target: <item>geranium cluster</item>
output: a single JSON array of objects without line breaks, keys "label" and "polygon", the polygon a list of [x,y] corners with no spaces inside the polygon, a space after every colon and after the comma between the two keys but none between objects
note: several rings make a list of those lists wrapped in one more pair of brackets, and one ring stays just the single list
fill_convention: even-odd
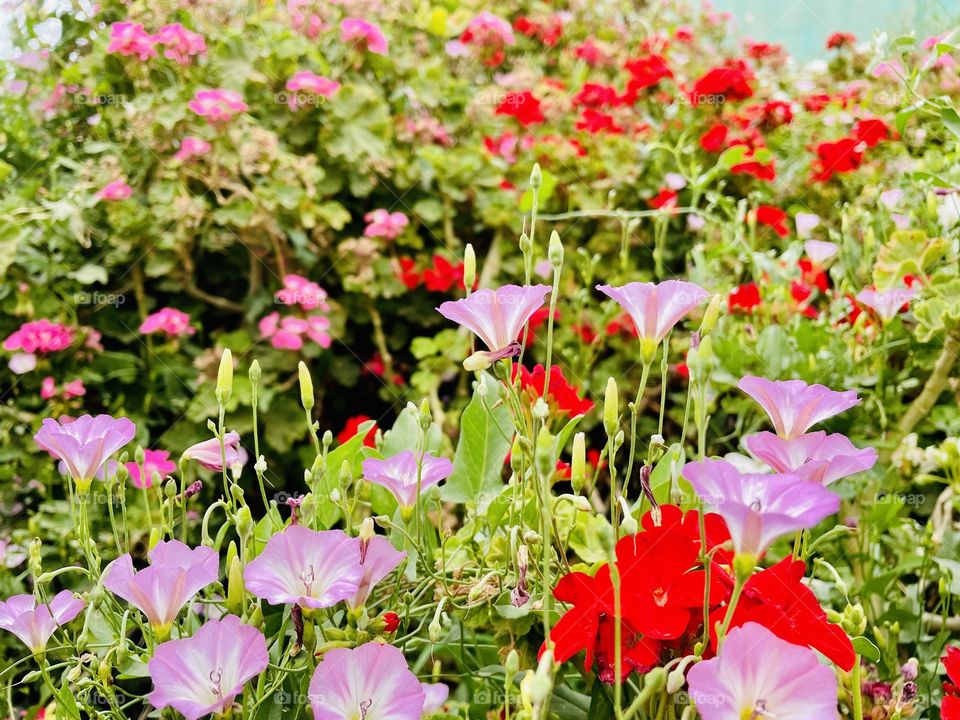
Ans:
[{"label": "geranium cluster", "polygon": [[332,341],[329,331],[330,321],[326,314],[330,311],[326,292],[317,284],[299,275],[290,274],[285,276],[283,288],[275,294],[276,302],[296,311],[282,316],[279,311],[275,311],[262,318],[259,323],[259,329],[263,339],[269,339],[272,347],[283,350],[300,350],[304,345],[304,337],[324,348],[328,348]]}]

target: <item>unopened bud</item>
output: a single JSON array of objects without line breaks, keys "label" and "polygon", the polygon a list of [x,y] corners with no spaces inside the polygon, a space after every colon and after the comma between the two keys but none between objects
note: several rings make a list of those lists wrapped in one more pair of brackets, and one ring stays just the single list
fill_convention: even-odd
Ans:
[{"label": "unopened bud", "polygon": [[466,371],[471,372],[479,372],[488,369],[492,364],[490,357],[490,353],[486,351],[477,351],[463,361],[463,366]]},{"label": "unopened bud", "polygon": [[553,230],[550,237],[548,249],[548,258],[550,263],[555,270],[560,268],[563,264],[564,254],[563,246],[558,232]]},{"label": "unopened bud", "polygon": [[537,190],[542,184],[542,172],[539,163],[534,163],[529,180],[530,187]]},{"label": "unopened bud", "polygon": [[556,472],[556,461],[554,455],[554,441],[552,436],[546,426],[542,426],[538,434],[535,461],[538,473],[543,477],[550,477]]},{"label": "unopened bud", "polygon": [[714,294],[711,298],[701,323],[700,330],[701,336],[709,334],[715,327],[720,316],[724,301],[722,295],[718,294]]},{"label": "unopened bud", "polygon": [[257,385],[258,384],[262,374],[261,367],[258,360],[254,359],[249,369],[248,375],[250,380],[253,385]]},{"label": "unopened bud", "polygon": [[504,663],[506,678],[507,682],[511,684],[515,675],[519,670],[519,655],[516,649],[512,648],[508,654]]},{"label": "unopened bud", "polygon": [[697,659],[695,655],[688,655],[681,659],[678,665],[667,675],[666,688],[668,694],[675,694],[685,685],[686,681],[685,673],[688,666]]},{"label": "unopened bud", "polygon": [[519,241],[519,247],[521,251],[525,256],[529,254],[532,249],[532,243],[529,237],[526,232],[522,232]]},{"label": "unopened bud", "polygon": [[302,405],[307,412],[311,411],[314,406],[314,390],[311,376],[305,363],[301,360],[298,364],[299,381],[301,401]]},{"label": "unopened bud", "polygon": [[464,253],[464,266],[463,277],[464,287],[468,292],[472,290],[476,282],[476,258],[473,245],[467,242]]},{"label": "unopened bud", "polygon": [[608,377],[604,398],[603,415],[603,424],[605,432],[609,437],[613,437],[616,433],[619,425],[619,393],[617,384],[613,377]]},{"label": "unopened bud", "polygon": [[228,401],[232,392],[233,380],[233,362],[231,350],[228,348],[223,351],[219,365],[215,395],[220,405],[225,405]]},{"label": "unopened bud", "polygon": [[237,615],[241,615],[244,607],[244,596],[243,569],[239,557],[234,556],[228,570],[227,607],[228,611]]},{"label": "unopened bud", "polygon": [[585,433],[579,432],[574,435],[572,452],[571,471],[571,483],[575,493],[579,494],[585,484],[587,475],[586,468]]}]

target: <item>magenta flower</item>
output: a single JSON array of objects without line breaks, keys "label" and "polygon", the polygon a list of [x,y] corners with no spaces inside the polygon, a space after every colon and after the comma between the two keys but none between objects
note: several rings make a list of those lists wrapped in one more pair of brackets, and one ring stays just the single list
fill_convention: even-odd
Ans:
[{"label": "magenta flower", "polygon": [[193,56],[205,54],[207,50],[204,36],[186,29],[179,22],[160,27],[155,39],[158,44],[165,46],[164,56],[184,66],[189,65]]},{"label": "magenta flower", "polygon": [[84,601],[74,597],[70,590],[63,590],[55,596],[49,604],[37,604],[33,595],[28,594],[14,595],[4,602],[0,602],[0,628],[13,633],[34,653],[42,652],[46,647],[48,641],[58,627],[67,624],[77,616],[85,606]]},{"label": "magenta flower", "polygon": [[481,12],[470,21],[461,38],[462,42],[483,46],[499,47],[503,45],[515,45],[515,38],[513,30],[509,22],[498,16],[489,12]]},{"label": "magenta flower", "polygon": [[[222,472],[224,468],[219,438],[212,439],[195,444],[186,449],[181,457],[194,460],[204,468],[217,472]],[[241,446],[239,433],[230,430],[224,437],[224,445],[227,468],[241,467],[246,464],[248,457],[247,451]]]},{"label": "magenta flower", "polygon": [[34,437],[38,446],[63,462],[66,470],[76,483],[79,492],[85,493],[99,470],[111,456],[132,440],[136,432],[136,426],[126,417],[116,418],[104,414],[96,416],[85,415],[62,425],[52,418],[43,419],[41,428]]},{"label": "magenta flower", "polygon": [[357,539],[348,537],[342,530],[315,531],[302,525],[293,525],[272,536],[261,553],[247,565],[244,571],[244,584],[248,591],[272,604],[297,604],[304,608],[327,608],[354,596],[358,591],[364,572],[360,562],[360,547]]},{"label": "magenta flower", "polygon": [[857,301],[870,308],[879,315],[884,324],[892,320],[911,299],[917,295],[917,289],[905,287],[903,288],[893,288],[880,291],[872,289],[861,290],[856,297]]},{"label": "magenta flower", "polygon": [[127,199],[132,195],[132,188],[126,183],[124,179],[120,178],[110,182],[98,191],[96,195],[100,200],[111,201],[117,201]]},{"label": "magenta flower", "polygon": [[444,302],[436,310],[446,318],[462,325],[473,332],[485,343],[490,352],[484,354],[489,365],[499,359],[518,355],[520,348],[518,337],[533,313],[543,305],[546,296],[550,291],[550,286],[541,284],[533,286],[504,285],[495,290],[481,289],[461,300]]},{"label": "magenta flower", "polygon": [[417,678],[409,669],[402,652],[391,645],[375,642],[369,642],[354,649],[335,648],[327,652],[315,670],[309,686],[308,696],[315,720],[420,720],[425,701],[425,693]]},{"label": "magenta flower", "polygon": [[341,86],[339,82],[326,77],[317,75],[307,69],[296,72],[287,82],[285,88],[290,94],[287,101],[290,109],[295,110],[300,106],[313,104],[316,97],[329,98],[337,92]]},{"label": "magenta flower", "polygon": [[207,621],[192,637],[165,642],[159,645],[147,666],[155,688],[148,696],[149,702],[156,708],[172,707],[189,720],[195,720],[212,713],[222,714],[230,707],[246,682],[260,674],[268,666],[269,658],[265,638],[259,630],[244,624],[236,615],[227,615],[223,619]]},{"label": "magenta flower", "polygon": [[170,338],[194,334],[196,330],[190,324],[190,316],[186,313],[170,307],[165,307],[145,317],[138,330],[144,334],[164,333]]},{"label": "magenta flower", "polygon": [[3,345],[4,349],[8,351],[21,350],[25,353],[31,354],[39,352],[46,353],[67,349],[73,343],[73,328],[44,319],[23,323],[19,329],[6,338]]},{"label": "magenta flower", "polygon": [[288,274],[283,279],[284,287],[275,294],[276,301],[289,306],[298,306],[306,311],[318,309],[325,311],[331,310],[327,301],[328,293],[316,283],[296,274]]},{"label": "magenta flower", "polygon": [[104,572],[104,586],[116,595],[126,600],[144,613],[158,635],[165,637],[179,612],[199,591],[216,580],[219,573],[219,556],[212,548],[201,546],[192,549],[180,541],[173,540],[159,542],[148,554],[151,565],[135,572],[131,555],[127,553],[110,563]]},{"label": "magenta flower", "polygon": [[340,23],[340,37],[342,42],[356,41],[365,46],[369,52],[385,56],[388,52],[388,40],[378,25],[356,17],[347,17]]},{"label": "magenta flower", "polygon": [[778,435],[787,438],[797,437],[814,425],[857,405],[860,401],[855,390],[837,392],[819,384],[809,385],[801,380],[773,381],[753,376],[746,376],[738,382],[738,388],[755,400],[767,413]]},{"label": "magenta flower", "polygon": [[392,213],[385,209],[380,208],[365,214],[364,219],[368,224],[364,232],[365,237],[381,237],[392,240],[399,236],[405,227],[409,224],[409,220],[404,213],[397,211]]},{"label": "magenta flower", "polygon": [[450,476],[453,471],[453,465],[450,460],[427,453],[422,456],[422,468],[418,470],[418,464],[415,454],[408,450],[394,455],[386,459],[368,458],[361,463],[364,479],[389,489],[397,500],[402,510],[408,510],[416,505],[418,486],[418,471],[420,478],[420,490],[421,494]]},{"label": "magenta flower", "polygon": [[129,22],[118,22],[112,24],[110,28],[111,33],[109,42],[106,49],[106,53],[115,53],[126,56],[136,55],[142,62],[157,55],[154,46],[155,38],[146,32],[142,24]]},{"label": "magenta flower", "polygon": [[136,488],[151,487],[153,472],[159,473],[161,478],[165,478],[176,470],[177,464],[170,460],[168,451],[146,449],[144,453],[143,473],[141,475],[141,467],[135,462],[127,462],[126,466],[133,484]]},{"label": "magenta flower", "polygon": [[598,285],[597,289],[616,301],[630,316],[637,330],[641,343],[641,352],[644,362],[648,363],[653,360],[658,345],[678,322],[709,296],[708,292],[694,283],[674,280],[668,280],[658,284],[634,282],[621,286]]},{"label": "magenta flower", "polygon": [[43,380],[41,386],[40,395],[41,399],[47,400],[53,398],[56,394],[56,390],[55,379],[51,376],[46,376]]},{"label": "magenta flower", "polygon": [[374,586],[396,569],[406,556],[406,552],[396,550],[387,538],[378,535],[370,539],[365,549],[361,541],[360,548],[360,562],[362,569],[362,575],[357,592],[352,597],[347,599],[347,604],[351,609],[362,608]]},{"label": "magenta flower", "polygon": [[200,117],[204,117],[210,122],[214,123],[227,121],[237,113],[246,111],[249,107],[243,100],[241,95],[236,91],[224,89],[199,90],[188,104],[188,108]]},{"label": "magenta flower", "polygon": [[837,720],[838,683],[834,672],[820,662],[815,652],[807,648],[785,641],[760,624],[749,622],[730,631],[717,657],[694,664],[687,674],[691,698],[703,720],[741,720],[745,718],[787,720]]},{"label": "magenta flower", "polygon": [[207,154],[211,149],[211,144],[203,139],[191,136],[188,136],[183,138],[180,144],[180,148],[174,156],[176,160],[185,161]]},{"label": "magenta flower", "polygon": [[844,434],[829,434],[819,431],[787,439],[769,432],[761,432],[745,437],[744,442],[750,453],[779,473],[793,472],[803,478],[826,486],[844,477],[868,470],[875,464],[878,456],[874,448],[858,449]]},{"label": "magenta flower", "polygon": [[812,528],[825,518],[839,510],[840,497],[818,484],[810,482],[795,474],[742,474],[726,460],[704,460],[685,464],[682,473],[705,503],[715,508],[727,523],[736,553],[757,557],[782,535],[799,530]]}]

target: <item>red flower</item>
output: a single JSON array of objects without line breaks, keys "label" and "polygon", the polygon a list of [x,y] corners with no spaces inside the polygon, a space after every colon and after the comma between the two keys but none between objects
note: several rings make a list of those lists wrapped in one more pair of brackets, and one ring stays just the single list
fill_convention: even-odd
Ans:
[{"label": "red flower", "polygon": [[958,685],[960,681],[960,648],[954,647],[947,647],[944,655],[941,659],[950,681],[943,684],[944,694],[940,710],[941,720],[960,720],[960,689]]},{"label": "red flower", "polygon": [[581,117],[577,122],[575,126],[577,130],[586,130],[592,134],[596,134],[602,132],[607,132],[613,134],[623,134],[623,128],[617,125],[611,115],[589,108],[584,108]]},{"label": "red flower", "polygon": [[554,47],[562,35],[563,29],[563,23],[561,17],[557,15],[552,15],[543,23],[536,22],[525,16],[521,16],[515,21],[513,26],[515,30],[528,37],[539,39],[543,44],[549,47]]},{"label": "red flower", "polygon": [[798,265],[801,271],[803,281],[806,285],[815,286],[822,293],[826,293],[829,287],[829,278],[826,272],[820,267],[814,264],[811,259],[805,257],[798,260]]},{"label": "red flower", "polygon": [[822,142],[816,146],[817,160],[814,161],[814,179],[823,182],[829,181],[834,174],[850,172],[859,168],[863,160],[863,144],[858,139],[846,137],[834,142]]},{"label": "red flower", "polygon": [[699,142],[701,146],[705,151],[713,153],[720,152],[725,148],[729,130],[727,126],[721,123],[717,123],[709,128],[701,137]]},{"label": "red flower", "polygon": [[[594,403],[588,399],[581,398],[576,388],[570,385],[559,366],[552,364],[547,399],[562,413],[572,416],[585,414],[594,408]],[[516,379],[519,366],[520,381],[522,389],[530,391],[535,398],[544,397],[544,385],[546,377],[544,365],[538,364],[534,367],[532,372],[514,363],[512,377]]]},{"label": "red flower", "polygon": [[624,63],[624,68],[631,76],[627,83],[626,91],[621,99],[625,104],[634,104],[638,98],[640,91],[658,85],[662,79],[673,77],[673,74],[662,55],[650,54]]},{"label": "red flower", "polygon": [[791,123],[794,116],[791,104],[783,101],[768,101],[763,103],[752,105],[743,109],[743,115],[751,119],[757,124],[769,129],[773,129]]},{"label": "red flower", "polygon": [[[546,323],[549,316],[549,307],[542,307],[531,315],[528,324],[527,346],[532,345],[535,340],[537,330]],[[560,316],[559,310],[554,310],[554,320],[557,320]]]},{"label": "red flower", "polygon": [[747,41],[746,46],[747,53],[752,58],[758,60],[781,57],[785,54],[782,45],[762,42]]},{"label": "red flower", "polygon": [[790,282],[790,288],[791,296],[800,307],[802,314],[807,317],[815,320],[819,315],[818,311],[813,307],[807,303],[813,292],[811,288],[795,280]]},{"label": "red flower", "polygon": [[756,220],[758,224],[772,228],[777,235],[781,237],[785,237],[790,234],[787,224],[787,214],[783,211],[773,206],[765,205],[759,205],[756,210]]},{"label": "red flower", "polygon": [[383,613],[382,618],[385,623],[385,630],[388,634],[392,634],[399,628],[400,618],[398,614],[389,610],[388,612]]},{"label": "red flower", "polygon": [[[338,443],[342,444],[354,437],[357,433],[361,424],[372,419],[368,416],[364,415],[357,415],[348,418],[343,428],[336,438]],[[363,444],[368,447],[375,447],[375,439],[377,427],[375,423],[364,437]]]},{"label": "red flower", "polygon": [[579,106],[599,107],[616,105],[618,101],[618,94],[616,89],[612,86],[595,83],[585,83],[579,92],[574,96],[572,101],[574,105]]},{"label": "red flower", "polygon": [[748,313],[761,304],[761,297],[758,285],[754,281],[738,286],[728,297],[728,312],[733,313],[741,312]]},{"label": "red flower", "polygon": [[764,181],[773,181],[776,176],[775,164],[773,159],[766,163],[763,163],[752,159],[755,153],[752,149],[745,157],[747,161],[735,165],[730,168],[731,174],[747,174]]},{"label": "red flower", "polygon": [[576,46],[573,50],[574,56],[587,62],[589,65],[596,66],[602,63],[605,58],[603,52],[590,37],[582,43]]},{"label": "red flower", "polygon": [[822,94],[814,94],[804,99],[804,107],[808,112],[818,113],[825,109],[832,99],[830,95],[824,93]]},{"label": "red flower", "polygon": [[695,107],[705,101],[711,104],[720,104],[733,100],[743,100],[752,96],[753,92],[750,83],[754,78],[748,66],[740,59],[729,61],[723,65],[711,69],[694,83],[693,90],[690,95],[691,101]]},{"label": "red flower", "polygon": [[503,100],[496,109],[495,114],[514,117],[521,125],[526,126],[543,123],[546,119],[541,111],[540,102],[529,90],[521,92],[508,92]]},{"label": "red flower", "polygon": [[828,38],[826,42],[826,49],[836,49],[848,46],[852,47],[856,42],[856,38],[852,33],[838,32],[833,32]]},{"label": "red flower", "polygon": [[664,187],[659,193],[648,200],[649,207],[656,209],[669,209],[677,207],[678,196],[677,192]]},{"label": "red flower", "polygon": [[443,257],[435,254],[432,259],[432,267],[423,270],[423,279],[425,287],[430,291],[439,292],[446,292],[455,286],[461,287],[463,283],[464,264],[460,263],[455,266]]},{"label": "red flower", "polygon": [[416,261],[408,257],[404,257],[399,259],[400,268],[397,274],[399,278],[408,289],[412,290],[418,287],[421,279],[419,274],[415,269]]},{"label": "red flower", "polygon": [[856,140],[864,142],[869,147],[875,147],[879,142],[893,138],[893,132],[889,126],[882,120],[877,118],[858,119],[853,128],[853,135]]}]

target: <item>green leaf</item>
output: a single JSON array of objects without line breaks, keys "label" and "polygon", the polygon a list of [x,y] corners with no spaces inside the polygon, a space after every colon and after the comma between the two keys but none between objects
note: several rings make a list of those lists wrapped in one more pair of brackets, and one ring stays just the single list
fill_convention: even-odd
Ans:
[{"label": "green leaf", "polygon": [[879,662],[881,658],[881,654],[879,648],[867,638],[863,636],[859,636],[852,639],[853,648],[857,654],[874,662]]},{"label": "green leaf", "polygon": [[108,280],[107,270],[102,266],[88,263],[69,273],[68,276],[78,281],[83,285],[90,285],[94,283],[106,284]]}]

